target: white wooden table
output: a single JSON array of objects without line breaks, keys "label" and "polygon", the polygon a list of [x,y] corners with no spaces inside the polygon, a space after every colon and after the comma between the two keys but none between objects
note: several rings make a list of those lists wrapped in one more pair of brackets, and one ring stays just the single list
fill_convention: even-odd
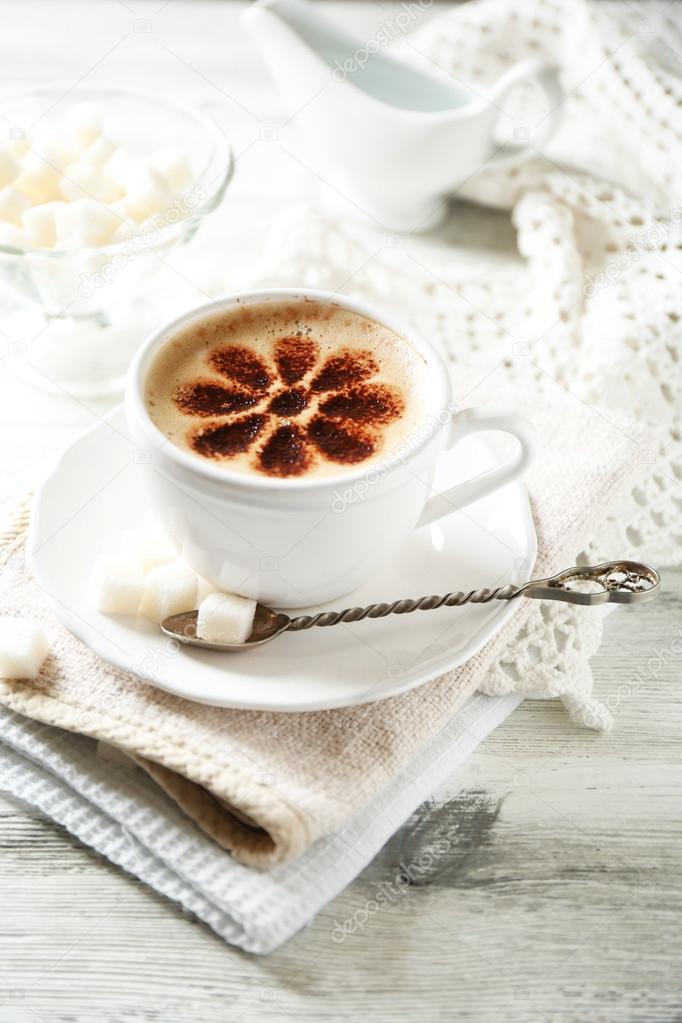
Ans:
[{"label": "white wooden table", "polygon": [[[668,573],[662,599],[635,612],[612,615],[595,666],[598,696],[618,700],[616,731],[603,737],[576,729],[556,705],[528,703],[490,737],[457,775],[464,793],[449,798],[447,785],[386,847],[368,869],[301,934],[267,960],[249,957],[224,945],[203,927],[106,863],[40,816],[9,800],[0,800],[0,1023],[166,1023],[280,1020],[488,1020],[673,1023],[682,1018],[681,956],[682,700],[680,660],[670,643],[679,639],[682,573]],[[229,128],[242,155],[225,211],[226,291],[231,268],[257,256],[274,211],[311,191],[310,177],[260,133],[260,126],[278,123],[279,103],[237,25],[238,4],[177,0],[171,2],[15,3],[0,5],[0,84],[3,88],[58,78],[118,81],[204,104]],[[1,501],[25,489],[62,444],[106,410],[106,404],[40,397],[18,386],[0,365]],[[338,944],[332,937],[335,922],[353,914],[397,869],[401,858],[417,856],[441,827],[457,838],[440,870],[370,919],[365,930]],[[450,232],[471,246],[513,239],[506,217],[465,212]],[[371,33],[392,11],[388,5],[368,3],[328,5],[362,32]]]}]

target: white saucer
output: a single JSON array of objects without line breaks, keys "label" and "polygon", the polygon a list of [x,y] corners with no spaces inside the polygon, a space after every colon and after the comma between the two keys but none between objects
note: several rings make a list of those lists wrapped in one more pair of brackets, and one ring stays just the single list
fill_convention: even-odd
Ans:
[{"label": "white saucer", "polygon": [[[270,644],[241,653],[229,654],[179,647],[148,620],[99,614],[93,607],[89,579],[94,556],[115,550],[120,532],[149,518],[141,477],[140,453],[129,439],[121,408],[69,446],[36,494],[29,539],[29,558],[33,573],[50,598],[58,619],[105,660],[181,697],[223,707],[292,712],[340,707],[386,698],[411,689],[469,660],[504,624],[515,611],[515,602],[435,610],[283,635]],[[472,505],[412,534],[398,555],[356,591],[332,605],[344,607],[528,580],[535,559],[536,541],[526,490],[516,482]],[[452,483],[486,469],[497,460],[480,436],[470,436],[444,457],[438,474]]]}]

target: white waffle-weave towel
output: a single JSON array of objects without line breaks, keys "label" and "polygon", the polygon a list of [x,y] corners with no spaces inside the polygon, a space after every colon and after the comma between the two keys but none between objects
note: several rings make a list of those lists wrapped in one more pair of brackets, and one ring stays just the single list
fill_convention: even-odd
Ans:
[{"label": "white waffle-weave towel", "polygon": [[141,769],[99,755],[95,740],[37,722],[0,707],[0,787],[42,811],[107,858],[200,918],[225,940],[253,953],[269,953],[301,928],[369,863],[380,848],[414,811],[465,760],[485,736],[510,714],[520,701],[520,696],[488,697],[476,693],[440,734],[384,789],[338,833],[319,840],[296,861],[262,872],[238,863],[192,823]]}]

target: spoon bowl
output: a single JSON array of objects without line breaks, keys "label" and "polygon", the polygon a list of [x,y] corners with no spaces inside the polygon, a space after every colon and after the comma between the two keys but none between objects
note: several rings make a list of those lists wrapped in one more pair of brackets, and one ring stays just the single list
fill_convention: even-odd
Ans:
[{"label": "spoon bowl", "polygon": [[251,634],[244,643],[231,644],[212,642],[199,638],[196,633],[198,611],[195,610],[174,615],[167,618],[161,624],[162,632],[183,644],[229,652],[257,646],[268,642],[289,628],[291,619],[285,614],[257,603]]}]

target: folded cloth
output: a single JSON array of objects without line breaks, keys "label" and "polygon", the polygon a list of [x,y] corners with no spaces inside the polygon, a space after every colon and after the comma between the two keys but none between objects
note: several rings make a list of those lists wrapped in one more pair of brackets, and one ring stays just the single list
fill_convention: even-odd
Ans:
[{"label": "folded cloth", "polygon": [[[9,526],[0,551],[0,614],[29,616],[47,623],[54,651],[35,681],[0,679],[0,703],[35,720],[106,741],[133,756],[202,829],[246,865],[269,866],[297,858],[320,837],[338,832],[379,794],[453,718],[494,667],[502,662],[510,673],[529,656],[528,645],[550,667],[559,657],[565,696],[575,713],[599,727],[601,710],[580,687],[585,681],[580,667],[598,644],[601,624],[593,617],[592,644],[573,650],[552,629],[551,609],[543,609],[546,637],[524,634],[533,601],[520,601],[509,623],[468,663],[425,686],[379,703],[317,713],[283,714],[218,709],[192,703],[156,689],[102,661],[55,620],[46,595],[31,576],[24,559],[25,516]],[[627,481],[642,467],[636,457],[642,440],[634,426],[626,432],[559,393],[551,406],[532,410],[542,448],[529,480],[538,539],[536,575],[545,576],[572,563]],[[573,608],[572,614],[592,615],[591,609]]]},{"label": "folded cloth", "polygon": [[[319,839],[293,864],[282,864],[268,871],[255,870],[236,862],[192,822],[144,773],[125,760],[112,761],[97,755],[96,741],[39,723],[0,707],[0,785],[51,817],[91,847],[204,921],[222,938],[253,953],[269,953],[303,926],[362,870],[391,835],[434,790],[518,704],[520,696],[492,697],[475,694],[437,736],[335,834]],[[399,863],[396,868],[397,891],[419,864]],[[343,941],[345,920],[334,927],[334,940]]]}]

